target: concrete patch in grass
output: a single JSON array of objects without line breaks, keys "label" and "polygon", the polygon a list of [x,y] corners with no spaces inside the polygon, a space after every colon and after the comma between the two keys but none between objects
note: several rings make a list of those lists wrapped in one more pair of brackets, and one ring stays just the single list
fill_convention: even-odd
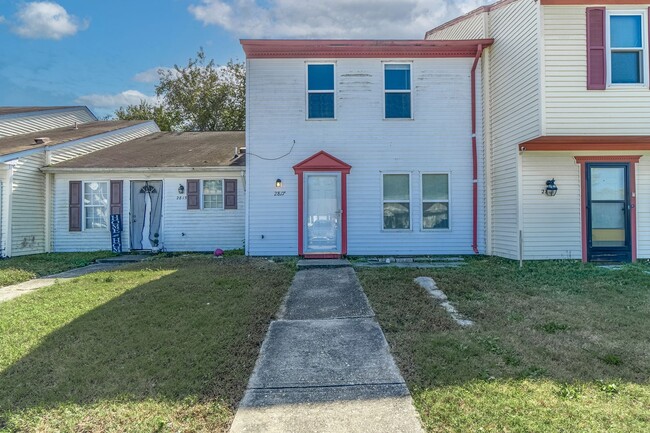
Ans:
[{"label": "concrete patch in grass", "polygon": [[463,327],[469,327],[474,325],[473,321],[465,317],[460,313],[457,310],[449,301],[445,293],[438,288],[434,280],[429,277],[417,277],[413,281],[426,290],[432,298],[439,302],[441,306],[445,309],[457,324]]}]

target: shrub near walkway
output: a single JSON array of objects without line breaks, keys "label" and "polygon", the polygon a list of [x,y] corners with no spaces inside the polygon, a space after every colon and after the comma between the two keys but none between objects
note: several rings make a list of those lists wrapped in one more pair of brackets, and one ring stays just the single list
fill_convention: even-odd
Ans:
[{"label": "shrub near walkway", "polygon": [[[454,269],[414,270],[410,269],[359,269],[358,274],[404,375],[426,428],[431,432],[650,432],[650,278],[648,264],[628,265],[621,270],[608,270],[573,262],[532,262],[519,269],[517,263],[496,258],[472,258],[465,267]],[[460,311],[476,321],[477,327],[463,330],[451,321],[443,309],[434,305],[423,289],[412,283],[416,276],[432,276]]]},{"label": "shrub near walkway", "polygon": [[49,253],[15,257],[4,259],[0,259],[0,287],[15,284],[35,278],[62,272],[72,269],[88,265],[99,259],[114,256],[110,251],[98,251],[96,252],[68,253]]},{"label": "shrub near walkway", "polygon": [[291,281],[294,271],[290,266],[237,257],[220,259],[202,256],[163,259],[131,265],[118,270],[84,276],[70,282],[50,287],[0,305],[0,431],[100,431],[104,432],[181,431],[223,431],[227,429],[245,389],[267,327]]}]

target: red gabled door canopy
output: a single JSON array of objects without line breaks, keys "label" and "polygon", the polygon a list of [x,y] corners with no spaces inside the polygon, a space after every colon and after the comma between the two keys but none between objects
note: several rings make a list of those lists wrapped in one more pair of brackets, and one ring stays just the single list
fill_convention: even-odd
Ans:
[{"label": "red gabled door canopy", "polygon": [[[324,151],[321,151],[293,166],[294,171],[298,176],[298,254],[303,257],[304,253],[304,172],[341,172],[341,206],[342,210],[341,221],[341,255],[347,255],[347,176],[350,172],[351,166]],[[310,254],[309,257],[316,258],[334,258],[339,255],[324,254],[325,255]]]}]

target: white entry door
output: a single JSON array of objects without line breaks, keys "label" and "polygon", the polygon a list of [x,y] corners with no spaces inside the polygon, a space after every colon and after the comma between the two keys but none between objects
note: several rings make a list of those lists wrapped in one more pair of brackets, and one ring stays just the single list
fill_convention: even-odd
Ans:
[{"label": "white entry door", "polygon": [[305,253],[341,253],[341,219],[342,215],[341,198],[341,173],[305,173],[304,178],[305,203],[304,210],[304,236],[305,242],[304,249]]}]

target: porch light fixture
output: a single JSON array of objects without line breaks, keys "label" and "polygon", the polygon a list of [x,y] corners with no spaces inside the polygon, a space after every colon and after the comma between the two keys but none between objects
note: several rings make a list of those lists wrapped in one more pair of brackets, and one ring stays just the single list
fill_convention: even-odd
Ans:
[{"label": "porch light fixture", "polygon": [[546,187],[543,191],[547,196],[552,197],[556,195],[558,191],[558,188],[555,183],[555,179],[554,178],[546,181]]},{"label": "porch light fixture", "polygon": [[281,188],[282,186],[282,180],[278,178],[279,179],[276,179],[275,183],[275,187],[277,188]]},{"label": "porch light fixture", "polygon": [[184,193],[185,189],[185,188],[183,184],[179,184],[178,191],[178,193],[182,195]]}]

